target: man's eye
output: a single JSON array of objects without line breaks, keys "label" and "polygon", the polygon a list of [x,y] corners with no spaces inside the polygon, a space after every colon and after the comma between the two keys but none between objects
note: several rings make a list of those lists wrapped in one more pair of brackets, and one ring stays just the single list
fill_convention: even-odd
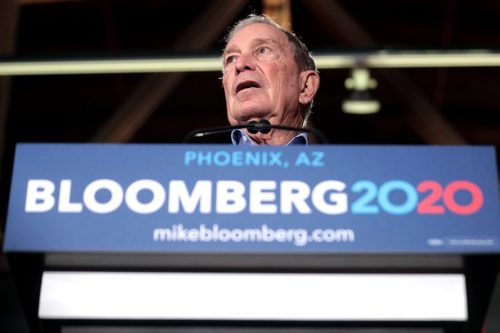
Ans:
[{"label": "man's eye", "polygon": [[235,59],[235,56],[228,56],[226,59],[225,63],[226,65],[229,64],[233,63]]},{"label": "man's eye", "polygon": [[264,54],[268,52],[269,50],[269,48],[267,47],[261,47],[258,49],[258,53],[260,54]]}]

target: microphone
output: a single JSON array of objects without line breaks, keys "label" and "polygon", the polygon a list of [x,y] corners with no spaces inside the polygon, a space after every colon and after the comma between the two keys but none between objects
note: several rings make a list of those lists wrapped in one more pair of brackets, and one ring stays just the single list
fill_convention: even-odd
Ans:
[{"label": "microphone", "polygon": [[200,129],[194,130],[188,133],[184,139],[182,143],[188,143],[194,138],[204,137],[204,136],[223,133],[232,131],[238,129],[247,129],[249,133],[256,134],[260,132],[264,134],[269,133],[273,129],[288,131],[298,132],[303,133],[309,133],[317,137],[323,144],[327,144],[328,140],[324,134],[318,130],[314,129],[306,128],[300,128],[278,125],[272,125],[268,120],[264,119],[259,122],[255,121],[251,121],[247,124],[234,126],[218,127],[204,129]]},{"label": "microphone", "polygon": [[270,132],[271,130],[271,126],[272,126],[268,120],[264,119],[259,122],[255,121],[251,121],[248,123],[249,127],[247,128],[248,132],[252,134],[256,134],[259,132],[266,134]]}]

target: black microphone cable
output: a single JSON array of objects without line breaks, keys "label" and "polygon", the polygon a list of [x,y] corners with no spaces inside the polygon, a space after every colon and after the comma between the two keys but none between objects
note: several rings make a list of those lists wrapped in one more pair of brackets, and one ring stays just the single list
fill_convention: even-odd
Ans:
[{"label": "black microphone cable", "polygon": [[305,133],[309,133],[317,137],[323,144],[327,144],[328,140],[324,134],[320,131],[315,129],[307,128],[300,128],[278,125],[273,125],[267,120],[264,119],[259,122],[255,121],[248,122],[248,124],[232,126],[218,127],[204,129],[200,129],[194,130],[188,133],[184,139],[182,143],[188,143],[194,138],[204,137],[204,136],[223,133],[232,131],[238,129],[247,129],[249,133],[254,134],[260,132],[265,134],[268,133],[273,129],[297,132]]}]

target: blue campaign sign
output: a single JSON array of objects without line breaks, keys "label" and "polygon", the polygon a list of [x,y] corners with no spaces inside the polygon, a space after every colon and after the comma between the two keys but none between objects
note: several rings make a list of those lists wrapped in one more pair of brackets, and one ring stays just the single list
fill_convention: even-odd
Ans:
[{"label": "blue campaign sign", "polygon": [[492,147],[448,146],[351,146],[237,147],[226,145],[43,144],[19,144],[16,152],[9,206],[5,245],[6,252],[109,252],[198,253],[202,252],[233,253],[280,253],[293,252],[316,253],[500,253],[500,223],[498,185],[495,152]]}]

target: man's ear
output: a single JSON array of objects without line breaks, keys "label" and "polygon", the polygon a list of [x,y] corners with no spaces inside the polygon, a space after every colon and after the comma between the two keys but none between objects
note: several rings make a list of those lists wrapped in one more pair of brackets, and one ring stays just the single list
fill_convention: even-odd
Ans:
[{"label": "man's ear", "polygon": [[320,82],[319,74],[313,70],[308,70],[300,73],[300,78],[301,88],[299,96],[299,103],[305,105],[311,103],[319,88]]}]

